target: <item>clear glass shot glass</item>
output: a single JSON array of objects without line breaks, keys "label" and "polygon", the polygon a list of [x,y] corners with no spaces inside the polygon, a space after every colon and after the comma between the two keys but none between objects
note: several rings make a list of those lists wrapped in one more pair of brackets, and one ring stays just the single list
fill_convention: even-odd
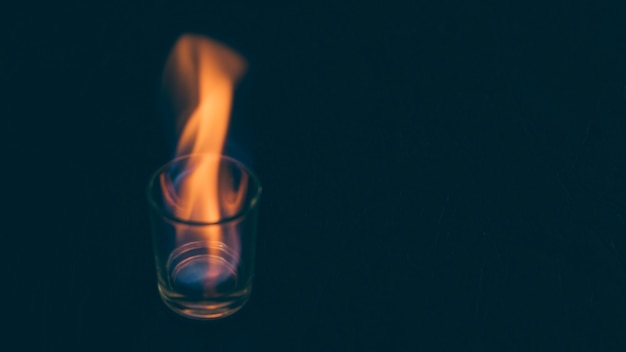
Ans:
[{"label": "clear glass shot glass", "polygon": [[151,221],[156,268],[160,295],[166,305],[175,312],[185,317],[197,319],[216,319],[228,316],[242,308],[249,298],[253,279],[258,206],[262,188],[256,175],[237,160],[222,155],[197,154],[179,157],[162,166],[150,179],[147,190]]}]

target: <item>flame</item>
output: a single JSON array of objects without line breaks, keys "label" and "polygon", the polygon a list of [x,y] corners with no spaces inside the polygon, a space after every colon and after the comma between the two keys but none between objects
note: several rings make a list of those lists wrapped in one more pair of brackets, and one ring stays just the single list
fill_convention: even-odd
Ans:
[{"label": "flame", "polygon": [[[171,98],[173,107],[178,116],[179,136],[176,152],[176,156],[199,154],[222,155],[227,134],[235,85],[246,69],[246,64],[243,58],[226,46],[205,37],[194,35],[182,35],[173,48],[167,60],[163,76],[163,85]],[[186,177],[179,185],[177,180],[161,179],[161,185],[166,202],[170,205],[175,216],[179,219],[210,223],[219,221],[224,208],[231,209],[238,207],[242,200],[241,190],[246,187],[231,187],[228,182],[220,181],[220,158],[190,159],[185,166]],[[234,260],[238,261],[240,245],[237,236],[225,234],[222,226],[180,227],[176,235],[179,244],[191,239],[201,238],[206,242],[210,258],[221,258],[223,249],[235,253]],[[218,262],[210,262],[204,279],[216,283],[230,273]],[[171,190],[176,183],[176,192]],[[231,267],[237,264],[230,262]]]}]

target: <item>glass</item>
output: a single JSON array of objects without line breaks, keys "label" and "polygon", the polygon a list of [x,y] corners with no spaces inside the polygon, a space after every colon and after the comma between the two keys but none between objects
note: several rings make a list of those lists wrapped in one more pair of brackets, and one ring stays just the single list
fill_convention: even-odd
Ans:
[{"label": "glass", "polygon": [[261,193],[261,185],[255,174],[238,161],[227,156],[200,154],[179,157],[162,166],[150,179],[147,190],[150,209],[155,260],[160,296],[169,308],[185,317],[200,319],[214,319],[226,317],[238,311],[247,301],[251,293],[254,264],[258,204]]}]

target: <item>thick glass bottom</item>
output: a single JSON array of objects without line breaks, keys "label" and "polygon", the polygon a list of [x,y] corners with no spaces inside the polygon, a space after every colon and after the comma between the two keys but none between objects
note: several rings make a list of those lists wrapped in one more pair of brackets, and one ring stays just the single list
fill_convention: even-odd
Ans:
[{"label": "thick glass bottom", "polygon": [[159,289],[160,295],[165,304],[174,312],[184,317],[201,320],[213,320],[227,317],[235,313],[241,309],[249,299],[250,293],[250,288],[241,291],[227,296],[217,298],[197,300],[193,300],[170,292],[159,284]]}]

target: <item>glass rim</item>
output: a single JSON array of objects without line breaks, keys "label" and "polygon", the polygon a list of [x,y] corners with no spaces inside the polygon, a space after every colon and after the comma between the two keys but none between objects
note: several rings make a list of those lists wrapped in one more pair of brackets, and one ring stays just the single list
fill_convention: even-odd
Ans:
[{"label": "glass rim", "polygon": [[[149,205],[155,212],[171,221],[182,224],[194,226],[204,226],[224,224],[242,218],[255,209],[260,199],[262,191],[262,187],[259,179],[255,173],[238,160],[229,156],[221,154],[199,153],[179,156],[170,160],[157,169],[150,177],[147,186],[146,191]],[[208,222],[194,221],[181,219],[165,211],[157,203],[153,198],[152,194],[156,178],[171,166],[176,163],[184,159],[189,159],[194,157],[214,157],[220,160],[226,160],[234,164],[248,174],[257,186],[253,198],[249,201],[245,207],[234,215],[229,217],[223,218],[214,222]]]}]

